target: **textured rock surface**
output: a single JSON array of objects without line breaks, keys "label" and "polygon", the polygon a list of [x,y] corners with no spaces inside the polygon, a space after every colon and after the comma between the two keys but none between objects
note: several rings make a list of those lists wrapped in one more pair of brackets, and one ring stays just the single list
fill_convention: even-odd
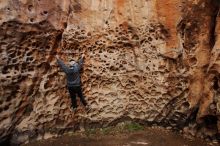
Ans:
[{"label": "textured rock surface", "polygon": [[[52,2],[48,0],[1,0],[0,5],[0,34],[1,44],[0,67],[1,71],[0,78],[0,92],[1,96],[0,103],[0,135],[2,140],[11,135],[13,142],[22,142],[32,139],[45,138],[71,130],[75,130],[90,126],[102,126],[113,125],[121,120],[131,119],[149,123],[153,123],[180,128],[196,136],[214,138],[220,133],[220,122],[219,115],[220,111],[219,68],[219,18],[218,13],[219,9],[217,1],[201,0],[170,0],[166,1],[156,0],[139,0],[135,1],[129,0],[56,0]],[[86,98],[92,109],[87,114],[81,106],[75,115],[70,109],[70,99],[65,87],[65,77],[58,67],[54,55],[58,54],[66,62],[71,58],[77,59],[81,53],[85,53],[85,62],[82,74],[83,87]]]}]

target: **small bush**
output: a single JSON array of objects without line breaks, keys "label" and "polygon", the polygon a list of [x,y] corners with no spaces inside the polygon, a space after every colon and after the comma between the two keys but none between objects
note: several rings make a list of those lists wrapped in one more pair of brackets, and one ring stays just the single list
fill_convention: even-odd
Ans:
[{"label": "small bush", "polygon": [[107,135],[113,132],[114,130],[114,128],[112,127],[105,127],[107,128],[102,128],[101,131],[102,134]]},{"label": "small bush", "polygon": [[97,129],[86,129],[85,134],[88,136],[93,135],[97,133]]},{"label": "small bush", "polygon": [[143,126],[137,123],[132,122],[125,125],[125,130],[128,130],[130,132],[142,130],[145,128]]}]

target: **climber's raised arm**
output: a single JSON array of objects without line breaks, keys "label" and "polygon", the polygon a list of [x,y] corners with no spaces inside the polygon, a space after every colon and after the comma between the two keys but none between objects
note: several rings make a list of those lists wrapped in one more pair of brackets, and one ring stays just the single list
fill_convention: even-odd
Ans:
[{"label": "climber's raised arm", "polygon": [[56,55],[57,62],[61,69],[66,73],[68,72],[68,68],[69,69],[61,59],[60,60],[58,55]]},{"label": "climber's raised arm", "polygon": [[81,58],[79,60],[79,68],[81,69],[84,62],[84,54],[82,54]]}]

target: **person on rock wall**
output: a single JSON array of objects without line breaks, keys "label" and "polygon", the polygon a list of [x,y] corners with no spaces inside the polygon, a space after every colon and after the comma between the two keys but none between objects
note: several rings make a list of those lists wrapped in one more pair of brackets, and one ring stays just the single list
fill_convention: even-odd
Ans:
[{"label": "person on rock wall", "polygon": [[61,68],[63,72],[65,72],[67,79],[67,87],[69,91],[70,96],[71,96],[72,105],[74,112],[77,108],[77,106],[76,93],[79,96],[80,100],[86,109],[87,110],[89,110],[89,108],[85,99],[82,92],[81,85],[80,71],[82,67],[83,64],[84,54],[83,54],[78,62],[78,63],[73,60],[70,60],[69,64],[69,68],[62,60],[60,60],[58,55],[56,55],[57,62],[60,67]]}]

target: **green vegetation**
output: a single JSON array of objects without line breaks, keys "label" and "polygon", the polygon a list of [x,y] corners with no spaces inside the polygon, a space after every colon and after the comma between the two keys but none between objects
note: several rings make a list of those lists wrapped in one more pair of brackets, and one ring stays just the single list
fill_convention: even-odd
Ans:
[{"label": "green vegetation", "polygon": [[88,136],[92,135],[97,134],[97,129],[86,129],[85,132],[86,135]]},{"label": "green vegetation", "polygon": [[143,130],[145,128],[143,126],[137,123],[132,122],[132,123],[127,124],[125,125],[125,129],[126,129],[130,132]]},{"label": "green vegetation", "polygon": [[113,129],[115,128],[111,127],[108,127],[100,129],[102,134],[106,135],[111,134],[114,130]]},{"label": "green vegetation", "polygon": [[115,126],[111,126],[102,128],[92,129],[86,129],[85,134],[88,136],[95,135],[99,134],[97,135],[113,135],[117,133],[119,133],[133,132],[137,131],[144,130],[144,126],[140,125],[139,123],[131,122],[124,122],[120,123]]}]

